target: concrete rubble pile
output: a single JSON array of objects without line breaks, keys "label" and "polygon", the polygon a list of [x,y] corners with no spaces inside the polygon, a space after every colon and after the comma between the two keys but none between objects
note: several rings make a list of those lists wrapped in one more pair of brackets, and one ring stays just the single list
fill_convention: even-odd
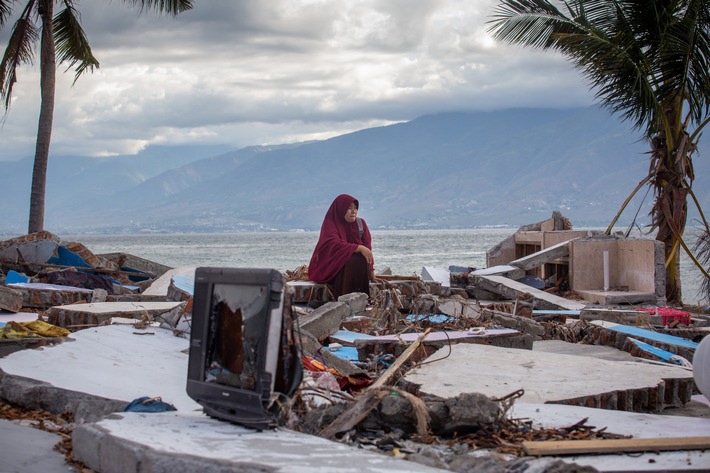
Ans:
[{"label": "concrete rubble pile", "polygon": [[[46,231],[0,242],[0,401],[19,409],[38,409],[74,416],[71,460],[98,473],[165,471],[330,471],[356,468],[360,471],[481,471],[485,472],[706,471],[710,466],[710,403],[699,387],[710,379],[707,343],[703,343],[710,326],[708,308],[668,308],[663,300],[655,243],[575,231],[564,217],[555,213],[551,219],[524,227],[488,252],[487,268],[422,268],[422,275],[392,275],[382,270],[368,293],[347,294],[334,301],[327,286],[308,281],[303,267],[283,274],[300,333],[304,378],[294,398],[285,407],[278,428],[261,432],[208,417],[185,392],[195,268],[170,268],[126,253],[96,255],[79,243],[66,242]],[[159,398],[177,410],[156,413],[123,412],[129,402],[142,397]]]}]

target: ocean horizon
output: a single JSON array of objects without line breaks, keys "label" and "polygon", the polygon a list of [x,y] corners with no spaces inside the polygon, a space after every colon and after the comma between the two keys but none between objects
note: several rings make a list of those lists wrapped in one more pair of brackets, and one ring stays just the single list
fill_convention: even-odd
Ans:
[{"label": "ocean horizon", "polygon": [[[172,267],[197,267],[201,266],[271,268],[284,272],[308,264],[319,235],[318,231],[297,230],[282,232],[196,233],[150,233],[115,235],[61,235],[62,240],[80,242],[95,254],[122,252]],[[399,275],[421,275],[423,267],[447,269],[451,266],[478,268],[486,268],[486,251],[514,233],[518,229],[510,228],[487,228],[485,229],[437,230],[372,230],[376,272],[388,269]],[[698,294],[701,282],[701,273],[684,253],[681,258],[681,275],[683,300],[687,304],[708,304]]]}]

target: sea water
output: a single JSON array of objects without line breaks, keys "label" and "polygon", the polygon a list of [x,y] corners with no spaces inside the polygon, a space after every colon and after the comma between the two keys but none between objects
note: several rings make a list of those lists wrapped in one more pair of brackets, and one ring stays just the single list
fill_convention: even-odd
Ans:
[{"label": "sea water", "polygon": [[[265,232],[261,233],[96,235],[62,236],[63,241],[80,241],[95,254],[121,252],[130,254],[172,267],[187,266],[238,267],[272,268],[284,272],[308,263],[319,236],[318,232]],[[490,229],[448,230],[372,230],[376,272],[389,267],[394,275],[421,275],[422,267],[447,268],[452,265],[461,267],[486,268],[486,251],[514,233],[516,229]],[[700,272],[686,258],[681,258],[681,272],[684,302],[707,304],[706,300],[698,299],[698,292],[701,280]]]}]

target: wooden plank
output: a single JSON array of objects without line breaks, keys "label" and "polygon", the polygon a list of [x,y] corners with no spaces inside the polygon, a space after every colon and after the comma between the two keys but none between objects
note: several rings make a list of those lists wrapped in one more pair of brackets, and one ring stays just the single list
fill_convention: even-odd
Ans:
[{"label": "wooden plank", "polygon": [[605,439],[583,440],[537,441],[524,441],[522,445],[527,455],[536,456],[611,453],[672,451],[683,450],[699,450],[710,449],[710,436],[702,437],[673,437],[642,439]]}]

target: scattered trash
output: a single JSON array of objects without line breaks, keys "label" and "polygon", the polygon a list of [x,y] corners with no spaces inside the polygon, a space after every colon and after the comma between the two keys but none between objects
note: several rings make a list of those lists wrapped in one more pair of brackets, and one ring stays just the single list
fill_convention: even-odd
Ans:
[{"label": "scattered trash", "polygon": [[150,413],[172,411],[178,410],[172,404],[164,402],[161,397],[149,397],[145,396],[133,400],[125,407],[124,412],[139,412]]}]

